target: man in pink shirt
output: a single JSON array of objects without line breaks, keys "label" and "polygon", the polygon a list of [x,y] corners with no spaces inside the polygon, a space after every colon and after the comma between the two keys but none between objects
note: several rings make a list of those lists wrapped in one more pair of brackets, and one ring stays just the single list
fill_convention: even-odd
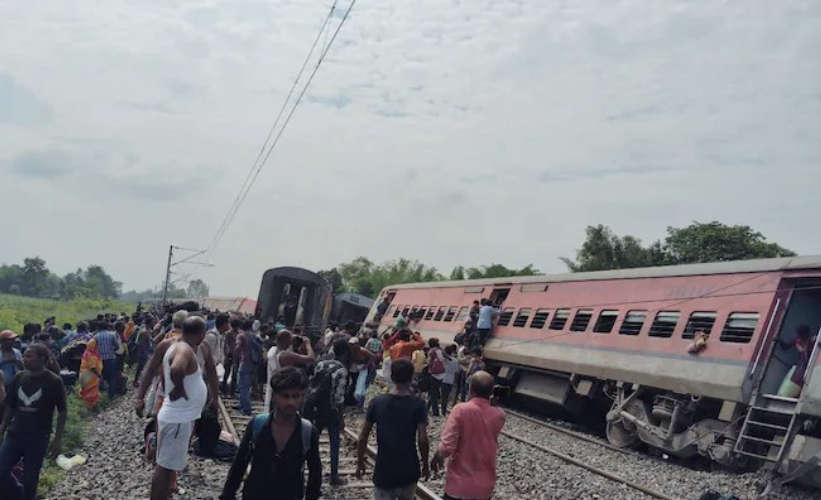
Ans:
[{"label": "man in pink shirt", "polygon": [[445,499],[456,500],[483,500],[491,498],[496,480],[496,458],[498,446],[497,440],[505,421],[505,414],[501,409],[491,406],[490,401],[494,383],[493,376],[484,371],[477,371],[469,380],[470,400],[453,407],[441,434],[439,448],[431,461],[430,469],[435,472],[441,469],[446,458],[450,457],[445,478]]}]

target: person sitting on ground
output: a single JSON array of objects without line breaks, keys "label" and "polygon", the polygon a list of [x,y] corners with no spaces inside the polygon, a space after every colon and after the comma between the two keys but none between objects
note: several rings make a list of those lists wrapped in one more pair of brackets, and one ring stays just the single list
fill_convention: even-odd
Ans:
[{"label": "person sitting on ground", "polygon": [[187,461],[189,443],[193,430],[195,420],[199,418],[209,397],[202,371],[198,362],[196,353],[205,336],[205,322],[201,317],[193,316],[184,321],[180,340],[173,343],[165,349],[161,367],[166,397],[157,416],[157,438],[156,465],[152,479],[151,500],[169,499],[172,493],[171,486],[176,474],[184,469]]},{"label": "person sitting on ground", "polygon": [[306,347],[307,353],[302,355],[292,351],[291,348],[294,338],[289,330],[283,329],[276,335],[276,345],[270,348],[266,354],[267,376],[267,380],[264,398],[264,408],[268,409],[270,405],[272,394],[271,378],[276,371],[282,368],[293,366],[302,369],[315,361],[315,354],[310,342],[303,337],[303,343]]},{"label": "person sitting on ground", "polygon": [[[34,500],[42,464],[47,452],[53,421],[54,409],[58,411],[56,433],[52,442],[50,457],[55,458],[59,455],[67,414],[65,390],[62,380],[59,376],[46,369],[46,365],[51,358],[48,348],[42,344],[32,343],[23,354],[24,370],[19,372],[8,387],[5,412],[0,429],[0,436],[6,435],[0,447],[0,476],[4,485],[9,485],[10,472],[21,458],[25,458],[25,466],[23,472],[23,500]],[[13,498],[17,493],[13,491],[0,491],[0,498]],[[18,489],[14,483],[13,490]]]},{"label": "person sitting on ground", "polygon": [[[378,451],[373,478],[375,487],[374,498],[378,500],[411,500],[415,498],[416,482],[422,477],[427,481],[429,477],[428,461],[429,445],[427,433],[427,414],[424,401],[412,394],[410,386],[413,373],[413,365],[406,359],[399,359],[393,365],[391,373],[394,388],[391,393],[378,395],[371,401],[358,440],[357,469],[357,478],[361,478],[365,471],[365,461],[367,444],[373,425],[377,426],[377,441]],[[416,444],[417,438],[419,451],[417,455]]]},{"label": "person sitting on ground", "polygon": [[441,433],[439,448],[431,461],[430,468],[435,473],[444,466],[445,460],[449,458],[445,480],[445,498],[450,500],[471,499],[488,499],[492,497],[496,479],[496,460],[498,449],[498,437],[505,423],[505,415],[502,410],[491,405],[490,401],[493,391],[494,381],[492,375],[484,371],[478,371],[469,379],[470,393],[470,401],[454,406]]},{"label": "person sitting on ground", "polygon": [[[299,413],[308,383],[305,374],[294,366],[277,369],[271,376],[269,383],[272,395],[272,407],[269,413],[256,416],[246,428],[237,454],[229,471],[220,499],[233,500],[250,462],[250,471],[244,482],[242,500],[260,500],[274,498],[315,500],[320,496],[322,467],[319,450],[319,432],[308,420],[302,419]],[[307,462],[308,478],[306,488],[303,469]]]}]

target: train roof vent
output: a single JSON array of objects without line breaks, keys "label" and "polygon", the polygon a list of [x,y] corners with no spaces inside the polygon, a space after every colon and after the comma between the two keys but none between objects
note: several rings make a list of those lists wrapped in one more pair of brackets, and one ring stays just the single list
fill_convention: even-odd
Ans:
[{"label": "train roof vent", "polygon": [[631,310],[633,311],[628,311],[619,330],[619,334],[626,335],[638,335],[642,328],[647,315],[647,311],[639,310]]},{"label": "train roof vent", "polygon": [[680,316],[680,312],[676,311],[661,311],[657,313],[654,321],[651,326],[647,336],[658,337],[665,337],[663,338],[671,337],[676,326]]},{"label": "train roof vent", "polygon": [[701,331],[709,336],[716,320],[716,312],[693,312],[690,316],[683,332],[682,338],[687,339],[693,339],[696,331]]},{"label": "train roof vent", "polygon": [[520,308],[513,323],[513,327],[523,327],[526,325],[532,311],[532,309],[528,308]]},{"label": "train roof vent", "polygon": [[749,343],[758,323],[759,317],[759,313],[731,313],[729,316],[721,333],[720,338],[721,342],[745,343]]},{"label": "train roof vent", "polygon": [[593,309],[579,309],[576,313],[570,327],[571,331],[581,332],[585,331],[592,317]]},{"label": "train roof vent", "polygon": [[532,321],[531,320],[530,328],[540,329],[543,328],[549,316],[549,310],[545,309],[538,309],[535,314]]},{"label": "train roof vent", "polygon": [[570,314],[570,309],[557,309],[549,325],[549,329],[556,330],[562,330],[564,327]]},{"label": "train roof vent", "polygon": [[513,315],[514,309],[509,307],[504,309],[501,313],[499,317],[497,325],[500,326],[507,326],[510,322]]}]

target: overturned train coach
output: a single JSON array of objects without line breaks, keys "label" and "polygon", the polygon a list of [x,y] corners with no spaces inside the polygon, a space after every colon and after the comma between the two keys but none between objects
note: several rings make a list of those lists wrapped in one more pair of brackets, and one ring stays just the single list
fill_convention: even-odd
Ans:
[{"label": "overturned train coach", "polygon": [[[749,467],[762,462],[783,475],[781,481],[795,479],[821,486],[821,372],[817,341],[810,344],[805,380],[800,394],[779,395],[779,389],[793,366],[800,365],[798,349],[793,343],[799,325],[809,325],[814,338],[821,327],[821,255],[583,273],[411,284],[386,287],[379,295],[392,301],[380,323],[387,328],[402,311],[413,313],[410,328],[449,343],[462,330],[472,302],[486,297],[500,306],[500,315],[483,353],[491,371],[516,394],[542,400],[576,412],[603,406],[608,440],[618,446],[631,446],[641,441],[677,457],[705,456],[728,467]],[[376,318],[375,306],[368,318]]]}]

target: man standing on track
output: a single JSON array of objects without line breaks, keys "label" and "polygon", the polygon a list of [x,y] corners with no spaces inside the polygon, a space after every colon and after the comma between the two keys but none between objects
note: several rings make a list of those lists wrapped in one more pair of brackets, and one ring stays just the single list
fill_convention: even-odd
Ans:
[{"label": "man standing on track", "polygon": [[498,448],[498,437],[506,420],[504,412],[490,404],[494,381],[493,376],[484,371],[477,371],[469,380],[471,399],[467,402],[454,406],[441,434],[439,448],[431,461],[430,469],[435,473],[443,467],[446,458],[450,457],[445,478],[445,500],[480,499],[489,499],[492,495],[496,480],[496,459]]},{"label": "man standing on track", "polygon": [[101,329],[95,336],[100,356],[103,363],[103,370],[102,375],[108,387],[109,400],[113,400],[117,396],[119,383],[120,371],[119,362],[117,358],[117,354],[120,350],[122,344],[120,336],[112,330],[110,323],[105,322],[101,325]]},{"label": "man standing on track", "polygon": [[239,333],[238,331],[241,325],[241,319],[235,318],[230,320],[230,328],[225,335],[223,347],[224,358],[224,373],[222,383],[222,391],[233,397],[235,392],[237,375],[235,353],[236,339]]},{"label": "man standing on track", "polygon": [[[399,359],[393,365],[391,372],[394,388],[390,394],[382,394],[375,397],[368,408],[366,416],[358,441],[357,477],[361,478],[365,470],[365,454],[372,427],[376,423],[378,451],[373,479],[375,487],[374,500],[411,500],[415,497],[416,484],[420,477],[420,459],[421,461],[421,475],[426,481],[429,477],[428,461],[429,445],[427,433],[427,413],[424,401],[411,393],[411,383],[414,369],[412,363],[406,359]],[[417,437],[419,442],[419,456],[416,452],[416,441]]]},{"label": "man standing on track", "polygon": [[188,448],[195,421],[199,418],[208,398],[208,391],[197,358],[196,352],[204,337],[206,329],[204,320],[193,315],[184,321],[181,339],[167,347],[162,359],[162,372],[166,397],[157,416],[157,441],[156,464],[152,480],[151,500],[169,499],[171,495],[171,484],[175,473],[184,470],[188,456]]}]

